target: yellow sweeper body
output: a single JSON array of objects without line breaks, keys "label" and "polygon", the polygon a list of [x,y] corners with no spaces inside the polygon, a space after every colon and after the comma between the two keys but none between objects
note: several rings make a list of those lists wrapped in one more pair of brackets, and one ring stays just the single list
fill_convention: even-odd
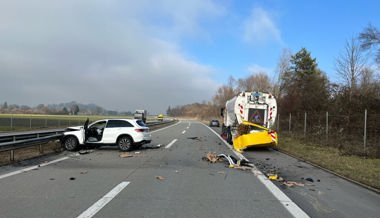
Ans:
[{"label": "yellow sweeper body", "polygon": [[277,133],[274,131],[256,124],[250,122],[244,121],[243,121],[242,125],[246,125],[253,126],[260,129],[262,131],[257,131],[246,134],[241,135],[233,139],[233,146],[236,151],[241,152],[245,149],[251,147],[260,147],[277,146],[278,142]]},{"label": "yellow sweeper body", "polygon": [[224,117],[223,124],[224,129],[222,134],[230,144],[233,144],[234,149],[240,152],[245,149],[251,147],[257,147],[276,146],[278,142],[277,133],[271,129],[275,123],[277,112],[277,103],[275,97],[269,93],[257,91],[253,91],[251,92],[242,92],[226,102],[225,107],[222,111],[222,116]]}]

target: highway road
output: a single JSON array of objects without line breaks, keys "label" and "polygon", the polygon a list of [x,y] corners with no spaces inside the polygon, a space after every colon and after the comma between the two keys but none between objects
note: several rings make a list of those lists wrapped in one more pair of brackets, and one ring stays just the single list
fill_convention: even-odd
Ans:
[{"label": "highway road", "polygon": [[[377,217],[380,210],[380,199],[379,195],[323,172],[320,172],[309,165],[272,150],[247,151],[243,155],[264,170],[275,167],[280,168],[278,172],[289,178],[300,180],[302,175],[321,180],[301,187],[284,188],[282,184],[274,184],[265,178],[258,170],[246,171],[226,167],[226,164],[221,162],[212,164],[201,159],[209,152],[236,155],[221,139],[216,132],[217,128],[212,129],[197,121],[181,121],[176,124],[152,132],[153,143],[143,149],[130,152],[132,157],[120,157],[121,152],[114,147],[103,147],[87,154],[80,155],[76,152],[66,152],[59,154],[0,168],[0,217],[230,217],[357,217],[357,213],[364,217]],[[299,171],[290,170],[296,166]]]}]

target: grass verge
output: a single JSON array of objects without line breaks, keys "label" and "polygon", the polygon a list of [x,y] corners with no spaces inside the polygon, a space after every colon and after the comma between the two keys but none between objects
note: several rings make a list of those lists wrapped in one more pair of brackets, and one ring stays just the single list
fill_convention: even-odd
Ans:
[{"label": "grass verge", "polygon": [[380,158],[370,159],[353,155],[350,156],[342,155],[338,148],[329,147],[305,143],[299,140],[286,136],[282,135],[279,147],[282,150],[290,154],[303,159],[339,174],[353,180],[375,188],[380,190],[380,182],[379,178],[380,172]]}]

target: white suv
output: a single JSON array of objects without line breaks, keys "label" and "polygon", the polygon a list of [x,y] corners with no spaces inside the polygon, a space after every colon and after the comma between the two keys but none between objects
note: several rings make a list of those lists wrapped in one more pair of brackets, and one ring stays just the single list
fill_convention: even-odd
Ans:
[{"label": "white suv", "polygon": [[96,121],[89,125],[88,124],[89,120],[87,119],[86,123],[82,126],[74,127],[69,127],[63,135],[61,141],[66,150],[72,151],[77,150],[79,146],[87,144],[106,145],[117,145],[121,151],[128,151],[134,148],[140,147],[143,144],[151,142],[151,136],[149,129],[142,120],[132,119],[108,119],[100,120]]}]

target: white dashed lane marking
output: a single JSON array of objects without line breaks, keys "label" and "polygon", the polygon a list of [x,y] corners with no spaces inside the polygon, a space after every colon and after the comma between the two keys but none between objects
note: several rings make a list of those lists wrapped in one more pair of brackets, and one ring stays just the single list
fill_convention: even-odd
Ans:
[{"label": "white dashed lane marking", "polygon": [[171,141],[165,148],[167,149],[171,147],[178,139],[175,139]]}]

